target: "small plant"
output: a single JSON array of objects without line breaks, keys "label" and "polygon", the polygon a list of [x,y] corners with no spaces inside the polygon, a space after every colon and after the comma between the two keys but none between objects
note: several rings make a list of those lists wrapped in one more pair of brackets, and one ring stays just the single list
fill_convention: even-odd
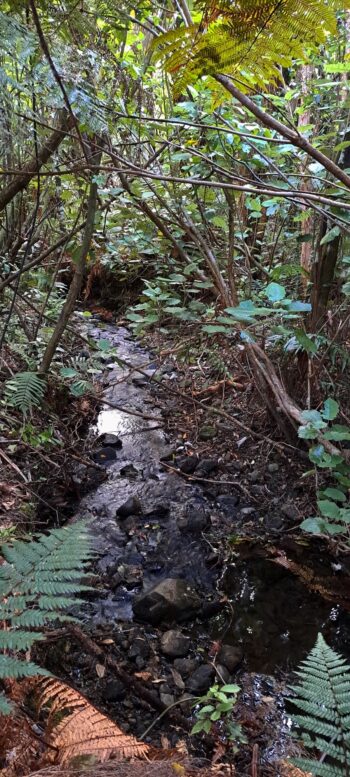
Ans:
[{"label": "small plant", "polygon": [[221,721],[224,725],[225,735],[230,742],[243,743],[246,741],[241,725],[232,719],[232,715],[237,701],[237,697],[240,690],[240,686],[233,684],[221,686],[216,685],[212,686],[205,695],[196,699],[195,706],[200,705],[200,709],[196,713],[197,720],[192,729],[191,734],[201,733],[199,732],[209,733],[215,723]]},{"label": "small plant", "polygon": [[[324,445],[319,443],[309,449],[309,459],[316,467],[325,470],[329,470],[336,482],[335,486],[319,490],[317,504],[319,512],[318,516],[308,518],[301,523],[301,528],[310,533],[327,535],[331,536],[338,535],[348,536],[350,521],[350,505],[348,499],[348,491],[350,487],[350,468],[343,456],[327,452]],[[337,442],[350,442],[350,430],[348,426],[332,423],[337,417],[339,413],[339,404],[329,397],[320,411],[314,410],[303,411],[302,416],[305,423],[299,429],[299,437],[308,440],[315,439],[321,433],[325,440]]]},{"label": "small plant", "polygon": [[[40,630],[50,622],[71,619],[64,611],[78,603],[76,594],[89,589],[80,582],[86,562],[91,558],[90,542],[84,525],[80,522],[70,526],[56,529],[28,540],[17,540],[4,544],[1,549],[4,562],[0,567],[0,586],[1,618],[4,624],[0,636],[0,679],[16,678],[49,673],[27,660],[29,652],[34,643],[43,638],[44,634]],[[3,715],[11,710],[4,696],[0,694],[0,711]]]},{"label": "small plant", "polygon": [[5,402],[10,406],[21,411],[25,416],[33,408],[41,405],[46,389],[46,382],[44,378],[36,373],[27,371],[18,373],[12,378],[7,381],[5,385]]},{"label": "small plant", "polygon": [[317,777],[345,777],[350,775],[350,668],[345,659],[330,648],[320,633],[315,646],[301,666],[297,674],[300,679],[299,685],[293,688],[297,695],[292,701],[298,708],[302,714],[293,715],[293,720],[303,731],[302,740],[305,747],[315,757],[294,759],[295,765]]}]

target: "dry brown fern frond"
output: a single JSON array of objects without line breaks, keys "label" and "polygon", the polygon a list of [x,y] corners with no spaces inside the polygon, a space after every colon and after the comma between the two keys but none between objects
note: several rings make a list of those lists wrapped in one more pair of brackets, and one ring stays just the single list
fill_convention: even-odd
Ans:
[{"label": "dry brown fern frond", "polygon": [[280,762],[279,766],[281,771],[280,770],[281,777],[312,777],[312,773],[303,771],[295,766],[290,762],[286,760]]},{"label": "dry brown fern frond", "polygon": [[48,715],[46,739],[51,747],[56,748],[57,756],[55,760],[61,764],[69,764],[74,757],[85,755],[92,755],[99,761],[103,763],[110,758],[144,757],[149,749],[145,743],[138,741],[135,737],[124,734],[114,722],[96,708],[80,693],[55,678],[39,678],[36,685],[35,694],[37,700],[38,710],[47,709]]}]

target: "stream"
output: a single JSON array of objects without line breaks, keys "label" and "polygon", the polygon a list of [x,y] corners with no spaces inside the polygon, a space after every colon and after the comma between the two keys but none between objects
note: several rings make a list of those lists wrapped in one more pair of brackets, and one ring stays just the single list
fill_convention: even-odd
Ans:
[{"label": "stream", "polygon": [[[221,683],[236,677],[255,708],[267,698],[274,700],[269,722],[273,728],[278,720],[278,742],[266,748],[266,759],[285,754],[290,722],[285,714],[282,692],[286,679],[311,648],[320,630],[334,648],[350,658],[350,615],[338,604],[309,589],[300,578],[287,569],[274,563],[254,540],[233,544],[223,564],[218,561],[216,548],[233,530],[240,491],[233,487],[212,500],[203,494],[202,484],[187,480],[164,465],[175,449],[176,461],[188,458],[186,449],[168,438],[157,401],[156,382],[151,380],[158,368],[153,355],[140,346],[126,328],[92,324],[87,334],[94,339],[107,338],[115,348],[119,358],[143,370],[143,374],[112,362],[108,367],[104,398],[109,402],[140,414],[132,415],[103,404],[94,428],[93,458],[106,468],[107,478],[83,498],[75,518],[90,518],[90,529],[97,558],[96,568],[100,583],[84,610],[84,625],[92,632],[114,640],[126,666],[154,684],[164,704],[171,704],[185,693],[203,694],[215,680],[214,663]],[[124,729],[141,736],[148,718],[143,709],[139,714],[110,677],[97,680],[97,694],[111,715],[115,704]],[[315,564],[325,579],[336,579],[341,567],[317,550],[313,552]],[[294,557],[310,564],[310,551],[304,545],[296,543]],[[89,685],[83,661],[76,671],[84,687]],[[201,475],[211,469],[208,461],[199,459],[196,471]],[[163,598],[164,581],[171,579],[172,590]],[[264,711],[262,727],[268,725],[269,716]],[[172,380],[171,365],[165,378]]]}]

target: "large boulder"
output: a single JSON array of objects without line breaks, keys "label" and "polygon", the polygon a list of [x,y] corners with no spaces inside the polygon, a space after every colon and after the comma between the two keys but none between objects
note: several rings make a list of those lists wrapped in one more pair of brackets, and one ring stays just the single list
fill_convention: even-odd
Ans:
[{"label": "large boulder", "polygon": [[201,600],[196,592],[185,580],[177,578],[167,578],[141,594],[133,601],[133,610],[134,614],[139,620],[157,625],[163,621],[170,621],[183,622],[190,619],[197,613],[201,606]]}]

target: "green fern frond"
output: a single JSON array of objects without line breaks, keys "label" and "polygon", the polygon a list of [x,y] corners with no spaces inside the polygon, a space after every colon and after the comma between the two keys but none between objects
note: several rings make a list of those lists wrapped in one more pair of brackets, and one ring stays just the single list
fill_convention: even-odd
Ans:
[{"label": "green fern frond", "polygon": [[330,648],[323,639],[322,635],[318,635],[316,645],[303,663],[297,674],[300,679],[299,685],[293,688],[297,695],[292,701],[304,715],[293,715],[293,719],[303,731],[303,741],[306,748],[317,753],[321,753],[321,759],[296,759],[292,762],[305,771],[310,771],[316,777],[339,777],[345,774],[350,774],[350,668],[345,659]]},{"label": "green fern frond", "polygon": [[36,373],[27,371],[27,372],[18,373],[12,378],[5,383],[5,399],[8,405],[20,410],[24,415],[34,407],[40,406],[46,389],[46,382],[44,378]]},{"label": "green fern frond", "polygon": [[196,5],[203,14],[201,23],[186,28],[182,27],[159,36],[153,44],[155,51],[169,73],[173,76],[175,91],[178,95],[189,85],[203,75],[227,74],[239,80],[241,87],[254,85],[262,88],[269,82],[276,82],[280,77],[280,67],[291,65],[293,60],[303,58],[306,49],[324,42],[328,32],[336,33],[336,12],[350,7],[349,0],[269,0],[238,0],[234,3],[224,0],[207,0]]},{"label": "green fern frond", "polygon": [[[34,537],[29,540],[16,540],[9,544],[5,544],[1,549],[4,562],[0,567],[0,586],[1,618],[7,626],[0,635],[0,650],[6,651],[6,655],[0,655],[0,678],[16,678],[49,673],[32,663],[20,659],[17,654],[28,651],[36,641],[43,638],[43,633],[32,630],[42,628],[54,620],[73,620],[71,616],[65,614],[64,611],[83,602],[74,595],[91,589],[87,586],[81,585],[80,580],[85,570],[85,564],[93,557],[86,526],[81,522],[69,526],[52,530],[47,534]],[[0,698],[0,711],[3,711],[2,700]],[[9,650],[15,655],[8,655]]]},{"label": "green fern frond", "polygon": [[0,693],[0,714],[3,715],[10,715],[13,710],[13,705],[8,701],[4,695],[4,694]]}]

